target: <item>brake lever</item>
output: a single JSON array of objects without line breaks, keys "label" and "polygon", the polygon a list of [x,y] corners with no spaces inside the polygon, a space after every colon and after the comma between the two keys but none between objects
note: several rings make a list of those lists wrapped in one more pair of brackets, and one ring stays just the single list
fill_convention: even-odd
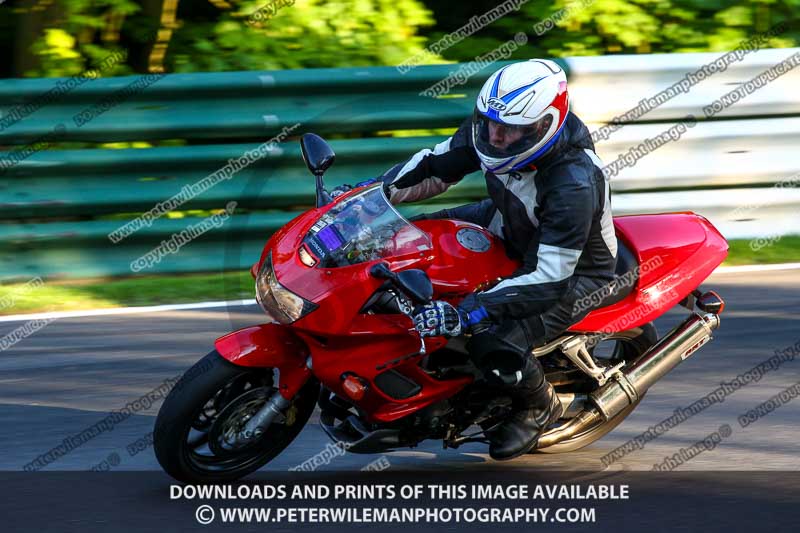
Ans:
[{"label": "brake lever", "polygon": [[[410,306],[406,306],[399,302],[398,303],[398,308],[400,309],[401,313],[410,318],[413,326],[414,324],[413,311],[414,307]],[[425,344],[424,339],[418,331],[414,325],[414,330],[419,337],[420,341],[420,346],[419,355],[426,355],[426,348]],[[394,296],[398,299],[401,299],[399,294]],[[408,311],[405,310],[408,309]]]},{"label": "brake lever", "polygon": [[[387,279],[397,291],[405,297],[412,301],[410,295],[405,294],[397,278],[397,274],[390,269],[386,263],[381,262],[372,266],[369,271],[371,276],[381,279]],[[426,355],[426,348],[424,339],[414,326],[414,330],[420,338],[420,346],[419,355]],[[408,307],[409,311],[405,313],[403,304],[398,306],[402,313],[409,317],[414,325],[413,314],[413,307]]]}]

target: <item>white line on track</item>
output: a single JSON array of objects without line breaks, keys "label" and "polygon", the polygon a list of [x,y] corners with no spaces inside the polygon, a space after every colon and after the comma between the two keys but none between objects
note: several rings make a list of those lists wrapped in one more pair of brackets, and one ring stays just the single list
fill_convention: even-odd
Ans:
[{"label": "white line on track", "polygon": [[800,269],[800,263],[786,263],[782,264],[755,265],[727,266],[719,267],[712,273],[717,274],[736,273],[759,272]]},{"label": "white line on track", "polygon": [[[0,316],[0,322],[9,322],[35,320],[85,317],[157,312],[165,311],[205,309],[256,305],[255,298],[246,300],[219,301],[150,306],[114,308],[87,310],[53,312]],[[730,266],[717,268],[713,274],[726,274],[800,269],[800,263],[787,263],[783,264],[759,265]]]},{"label": "white line on track", "polygon": [[29,314],[0,316],[0,322],[4,322],[51,319],[115,315],[141,313],[148,313],[164,311],[185,310],[217,308],[254,305],[256,302],[254,298],[247,300],[221,301],[165,305],[129,307],[87,310],[52,312]]}]

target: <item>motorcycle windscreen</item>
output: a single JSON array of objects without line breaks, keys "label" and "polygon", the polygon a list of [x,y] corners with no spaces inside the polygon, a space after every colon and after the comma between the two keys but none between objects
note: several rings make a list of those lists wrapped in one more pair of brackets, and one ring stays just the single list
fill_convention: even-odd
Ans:
[{"label": "motorcycle windscreen", "polygon": [[342,200],[323,215],[312,227],[303,240],[307,249],[318,259],[317,268],[343,267],[389,257],[429,251],[433,248],[429,236],[410,223],[399,214],[384,195],[382,186],[378,184],[359,193]]}]

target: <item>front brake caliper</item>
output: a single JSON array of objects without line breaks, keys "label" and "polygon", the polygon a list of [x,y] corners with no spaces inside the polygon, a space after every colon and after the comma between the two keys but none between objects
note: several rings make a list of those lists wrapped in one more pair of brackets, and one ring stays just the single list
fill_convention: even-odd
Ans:
[{"label": "front brake caliper", "polygon": [[296,417],[298,409],[294,404],[289,407],[285,413],[285,425],[290,426],[294,424],[296,420]]}]

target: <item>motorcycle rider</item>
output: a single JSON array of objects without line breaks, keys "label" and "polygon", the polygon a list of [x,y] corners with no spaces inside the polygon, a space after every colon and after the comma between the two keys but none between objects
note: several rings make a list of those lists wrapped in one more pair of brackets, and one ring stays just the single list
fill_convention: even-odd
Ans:
[{"label": "motorcycle rider", "polygon": [[534,448],[544,428],[561,417],[562,409],[552,386],[545,378],[541,363],[530,355],[531,348],[552,339],[590,312],[574,302],[613,283],[617,244],[611,215],[609,186],[586,126],[569,109],[566,74],[554,61],[535,59],[506,66],[493,73],[480,90],[472,117],[464,121],[452,137],[430,149],[422,150],[405,162],[395,166],[379,178],[392,204],[422,200],[438,195],[477,169],[484,172],[489,197],[482,201],[414,218],[451,218],[476,223],[504,240],[508,254],[523,261],[519,270],[490,289],[469,295],[457,307],[439,300],[415,310],[414,323],[422,336],[448,336],[472,334],[467,346],[471,358],[483,372],[488,383],[512,398],[512,414],[488,434],[492,459],[512,459]]}]

